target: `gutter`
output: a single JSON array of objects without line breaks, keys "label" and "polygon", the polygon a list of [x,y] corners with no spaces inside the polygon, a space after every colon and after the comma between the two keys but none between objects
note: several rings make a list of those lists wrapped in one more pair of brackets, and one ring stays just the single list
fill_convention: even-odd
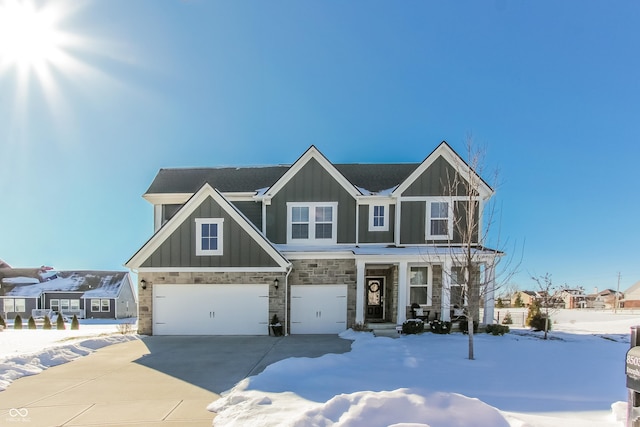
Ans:
[{"label": "gutter", "polygon": [[284,317],[285,331],[284,335],[286,336],[290,335],[289,334],[288,313],[288,291],[289,287],[288,282],[289,276],[292,270],[292,264],[289,264],[285,277],[285,302],[284,309],[285,307]]}]

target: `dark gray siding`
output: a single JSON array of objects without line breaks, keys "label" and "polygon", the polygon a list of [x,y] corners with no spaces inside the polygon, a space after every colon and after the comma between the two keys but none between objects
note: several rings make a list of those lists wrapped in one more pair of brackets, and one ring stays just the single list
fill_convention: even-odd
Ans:
[{"label": "dark gray siding", "polygon": [[236,201],[231,203],[239,210],[260,230],[262,229],[262,204],[257,202],[251,201]]},{"label": "dark gray siding", "polygon": [[359,209],[359,243],[388,243],[390,244],[394,242],[395,205],[389,205],[388,226],[388,231],[369,231],[369,211],[371,206],[367,205],[361,205]]},{"label": "dark gray siding", "polygon": [[5,299],[25,299],[25,312],[6,312],[4,305],[4,298],[0,298],[0,313],[6,320],[13,319],[19,314],[23,322],[23,328],[27,329],[27,322],[29,318],[32,314],[32,310],[39,308],[38,304],[39,298],[15,297],[10,296]]},{"label": "dark gray siding", "polygon": [[[140,267],[274,267],[278,265],[274,259],[238,224],[209,196],[161,245]],[[195,223],[195,218],[224,218],[223,229],[223,256],[196,256]]]},{"label": "dark gray siding", "polygon": [[401,213],[400,244],[425,244],[426,209],[426,202],[422,201],[406,201],[401,203]]},{"label": "dark gray siding", "polygon": [[[468,201],[457,201],[454,205],[454,218],[455,218],[453,234],[453,243],[462,243],[462,241],[468,239],[468,235],[465,230],[467,226],[467,217]],[[477,203],[474,203],[474,215],[472,220],[473,226],[472,242],[478,242],[479,208]]]},{"label": "dark gray siding", "polygon": [[[450,188],[455,179],[457,172],[441,155],[427,168],[421,176],[412,183],[402,195],[403,196],[452,196]],[[457,187],[455,195],[464,195],[466,190],[464,185],[461,182]]]},{"label": "dark gray siding", "polygon": [[287,202],[338,202],[337,243],[355,243],[355,213],[356,201],[315,159],[311,159],[273,198],[270,206],[267,206],[267,236],[270,241],[282,244],[286,243],[287,219]]},{"label": "dark gray siding", "polygon": [[[104,318],[113,319],[117,318],[115,311],[115,300],[111,298],[99,298],[88,298],[84,300],[86,309],[85,310],[85,318]],[[93,299],[100,301],[100,311],[92,311],[91,301]],[[109,311],[102,311],[102,304],[101,304],[103,300],[109,300]]]}]

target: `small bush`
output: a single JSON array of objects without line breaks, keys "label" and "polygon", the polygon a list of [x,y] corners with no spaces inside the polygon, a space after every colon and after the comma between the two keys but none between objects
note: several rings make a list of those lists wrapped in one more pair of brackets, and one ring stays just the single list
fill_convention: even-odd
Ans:
[{"label": "small bush", "polygon": [[364,322],[357,322],[352,326],[352,330],[358,332],[368,332],[371,330],[368,328],[368,324]]},{"label": "small bush", "polygon": [[133,331],[133,324],[131,323],[119,323],[121,324],[117,324],[116,328],[119,333],[124,335],[127,334],[131,334]]},{"label": "small bush", "polygon": [[56,324],[56,329],[59,330],[64,330],[66,329],[64,321],[62,314],[58,313]]},{"label": "small bush", "polygon": [[513,324],[513,320],[510,312],[507,312],[503,320],[502,319],[502,324],[507,325]]},{"label": "small bush", "polygon": [[72,319],[71,326],[71,330],[79,330],[79,322],[75,313]]},{"label": "small bush", "polygon": [[404,322],[402,326],[402,334],[418,334],[424,332],[424,322],[419,319],[411,319]]},{"label": "small bush", "polygon": [[34,318],[32,317],[34,316],[30,316],[30,318],[28,320],[28,329],[37,329],[36,323]]},{"label": "small bush", "polygon": [[[468,334],[468,322],[465,318],[465,320],[461,320],[459,323],[459,327],[460,331],[464,334]],[[478,332],[479,321],[473,321],[473,330],[474,334]]]},{"label": "small bush", "polygon": [[52,328],[51,322],[49,316],[47,315],[46,314],[44,318],[43,329],[46,330],[51,330]]},{"label": "small bush", "polygon": [[17,314],[14,320],[14,329],[20,330],[23,328],[21,316]]},{"label": "small bush", "polygon": [[486,332],[496,336],[499,335],[501,336],[505,334],[510,332],[510,330],[509,326],[497,324],[490,324],[486,326]]},{"label": "small bush", "polygon": [[[532,317],[529,322],[529,326],[535,331],[545,331],[545,322],[548,317],[541,313],[538,313]],[[546,330],[549,331],[552,329],[552,323],[550,319],[549,319]]]},{"label": "small bush", "polygon": [[6,328],[6,323],[3,317],[0,314],[0,326],[3,326],[1,327]]},{"label": "small bush", "polygon": [[433,319],[430,323],[430,328],[431,332],[438,334],[449,334],[451,331],[451,327],[452,323],[448,321],[434,320]]}]

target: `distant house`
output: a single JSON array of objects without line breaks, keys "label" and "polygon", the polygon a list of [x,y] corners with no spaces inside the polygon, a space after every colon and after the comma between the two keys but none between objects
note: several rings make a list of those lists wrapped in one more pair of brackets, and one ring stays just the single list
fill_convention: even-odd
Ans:
[{"label": "distant house", "polygon": [[587,307],[587,296],[584,291],[584,290],[580,288],[574,289],[563,289],[560,293],[559,297],[562,301],[564,308],[570,309],[585,308]]},{"label": "distant house", "polygon": [[0,314],[7,319],[13,319],[18,314],[22,317],[36,316],[51,312],[59,312],[67,316],[75,315],[81,318],[113,318],[135,317],[137,313],[137,298],[128,272],[118,271],[56,271],[48,269],[3,269],[0,273]]},{"label": "distant house", "polygon": [[605,289],[605,290],[589,295],[589,305],[591,308],[602,309],[613,309],[617,304],[617,308],[622,307],[621,302],[624,298],[624,294],[622,292],[618,292],[612,289]]},{"label": "distant house", "polygon": [[529,307],[536,298],[536,292],[532,291],[528,291],[518,291],[514,293],[511,297],[511,306],[516,308],[516,302],[519,295],[521,300],[525,307]]}]

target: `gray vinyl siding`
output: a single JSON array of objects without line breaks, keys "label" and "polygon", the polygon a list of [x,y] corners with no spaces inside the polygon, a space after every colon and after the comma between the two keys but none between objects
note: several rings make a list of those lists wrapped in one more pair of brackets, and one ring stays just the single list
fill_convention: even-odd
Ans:
[{"label": "gray vinyl siding", "polygon": [[395,207],[394,205],[389,205],[388,220],[388,231],[369,231],[369,212],[372,205],[361,205],[359,208],[359,243],[388,243],[390,244],[394,242]]},{"label": "gray vinyl siding", "polygon": [[137,305],[135,300],[130,282],[130,278],[127,278],[125,282],[122,285],[120,292],[116,301],[115,318],[122,318],[135,317],[137,314]]},{"label": "gray vinyl siding", "polygon": [[[85,317],[88,318],[109,319],[113,319],[117,318],[115,310],[115,300],[111,298],[97,298],[87,298],[82,300],[85,304]],[[100,311],[92,311],[91,300],[100,300]],[[102,311],[102,304],[101,306],[103,300],[109,300],[109,311]]]},{"label": "gray vinyl siding", "polygon": [[[161,245],[141,266],[150,268],[159,267],[207,267],[211,268],[230,267],[274,267],[278,266],[275,260],[233,219],[209,196]],[[196,237],[195,218],[224,218],[223,229],[223,256],[196,256]]]},{"label": "gray vinyl siding", "polygon": [[[26,297],[14,296],[0,298],[0,314],[7,320],[13,320],[19,314],[22,319],[23,323],[23,328],[27,329],[27,322],[29,318],[32,314],[32,310],[39,308],[38,302],[39,298]],[[15,311],[7,312],[5,310],[4,303],[4,299],[25,299],[25,312],[13,312]]]},{"label": "gray vinyl siding", "polygon": [[262,229],[262,204],[254,201],[235,201],[231,203],[248,218],[254,225],[254,226],[260,230]]},{"label": "gray vinyl siding", "polygon": [[287,202],[338,202],[337,233],[337,243],[355,243],[355,217],[356,201],[340,184],[337,180],[322,167],[315,159],[311,159],[271,200],[271,205],[267,207],[267,237],[271,242],[285,244],[287,240]]},{"label": "gray vinyl siding", "polygon": [[[468,201],[457,201],[454,206],[454,216],[456,220],[453,232],[453,243],[462,243],[462,240],[465,239],[466,232],[465,232],[467,221],[466,214]],[[473,222],[474,228],[472,238],[473,243],[478,241],[479,209],[477,202],[474,209],[475,210]]]},{"label": "gray vinyl siding", "polygon": [[422,201],[404,201],[401,205],[400,244],[424,244],[426,232],[425,228],[426,222],[426,202]]},{"label": "gray vinyl siding", "polygon": [[[455,168],[448,163],[441,155],[425,170],[423,174],[410,185],[401,196],[452,196],[450,188],[451,183],[455,182],[455,177],[457,173]],[[466,195],[466,190],[464,184],[458,184],[455,195]]]}]

